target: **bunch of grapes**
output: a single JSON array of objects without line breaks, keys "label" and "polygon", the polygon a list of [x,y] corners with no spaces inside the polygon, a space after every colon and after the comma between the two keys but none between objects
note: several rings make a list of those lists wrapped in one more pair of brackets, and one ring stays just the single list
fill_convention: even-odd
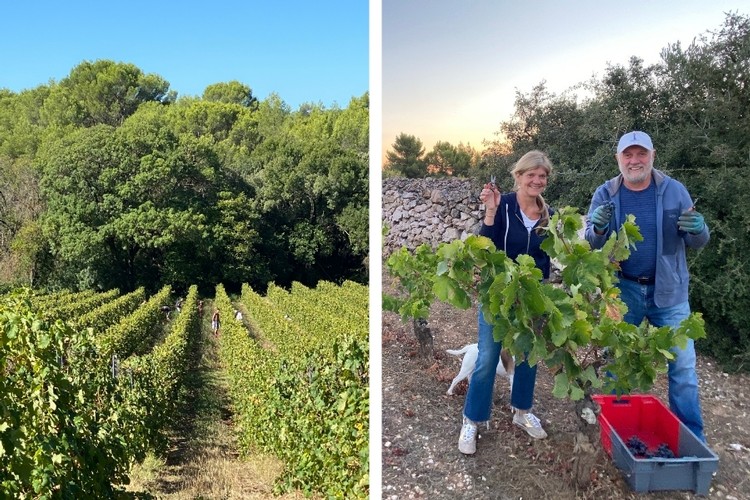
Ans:
[{"label": "bunch of grapes", "polygon": [[633,455],[637,458],[648,458],[648,449],[645,443],[641,439],[636,436],[633,436],[627,440],[626,445]]},{"label": "bunch of grapes", "polygon": [[647,446],[641,439],[636,436],[633,436],[627,440],[626,445],[633,455],[637,458],[644,458],[648,459],[653,458],[675,458],[675,455],[666,443],[661,443],[655,451],[649,451]]},{"label": "bunch of grapes", "polygon": [[604,207],[605,215],[607,219],[610,219],[615,209],[615,204],[613,201],[609,201],[603,205]]},{"label": "bunch of grapes", "polygon": [[675,455],[666,443],[662,443],[653,453],[653,458],[675,458]]}]

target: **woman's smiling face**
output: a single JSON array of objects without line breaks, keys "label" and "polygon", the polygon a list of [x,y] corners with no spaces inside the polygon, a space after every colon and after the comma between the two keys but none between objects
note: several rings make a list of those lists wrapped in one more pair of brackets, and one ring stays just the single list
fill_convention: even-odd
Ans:
[{"label": "woman's smiling face", "polygon": [[518,186],[518,193],[527,197],[535,197],[541,194],[547,186],[548,180],[548,174],[546,169],[542,166],[527,171],[521,174],[516,176],[516,182]]}]

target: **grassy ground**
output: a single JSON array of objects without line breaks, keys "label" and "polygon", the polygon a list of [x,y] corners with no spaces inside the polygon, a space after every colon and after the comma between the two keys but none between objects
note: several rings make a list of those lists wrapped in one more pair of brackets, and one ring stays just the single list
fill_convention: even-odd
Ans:
[{"label": "grassy ground", "polygon": [[[145,492],[161,499],[248,499],[272,497],[274,480],[282,472],[282,464],[275,458],[258,454],[248,458],[240,458],[238,451],[232,425],[231,403],[228,396],[228,385],[219,361],[217,340],[211,335],[210,318],[213,307],[212,301],[205,301],[204,307],[200,361],[197,369],[188,380],[184,398],[184,411],[178,420],[170,440],[171,446],[166,458],[152,457],[132,469],[130,491]],[[303,498],[302,494],[289,494],[278,498]]]}]

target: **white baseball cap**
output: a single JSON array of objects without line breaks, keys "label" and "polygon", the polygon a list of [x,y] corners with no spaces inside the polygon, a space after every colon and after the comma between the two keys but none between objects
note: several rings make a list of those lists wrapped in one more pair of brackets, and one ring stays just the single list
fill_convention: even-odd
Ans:
[{"label": "white baseball cap", "polygon": [[649,135],[641,131],[631,131],[622,136],[619,141],[617,151],[619,155],[622,151],[631,146],[637,145],[649,150],[649,151],[653,151],[653,145]]}]

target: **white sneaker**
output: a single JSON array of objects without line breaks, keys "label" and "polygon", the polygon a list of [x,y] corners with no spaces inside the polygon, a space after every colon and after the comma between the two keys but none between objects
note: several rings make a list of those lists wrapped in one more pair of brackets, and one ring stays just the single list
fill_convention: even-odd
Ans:
[{"label": "white sneaker", "polygon": [[458,444],[458,448],[461,453],[468,455],[472,455],[476,452],[477,424],[464,416],[463,419],[463,424]]},{"label": "white sneaker", "polygon": [[527,432],[532,437],[536,439],[543,439],[547,437],[547,434],[542,427],[539,419],[533,414],[529,412],[524,412],[517,410],[514,412],[513,423]]}]

